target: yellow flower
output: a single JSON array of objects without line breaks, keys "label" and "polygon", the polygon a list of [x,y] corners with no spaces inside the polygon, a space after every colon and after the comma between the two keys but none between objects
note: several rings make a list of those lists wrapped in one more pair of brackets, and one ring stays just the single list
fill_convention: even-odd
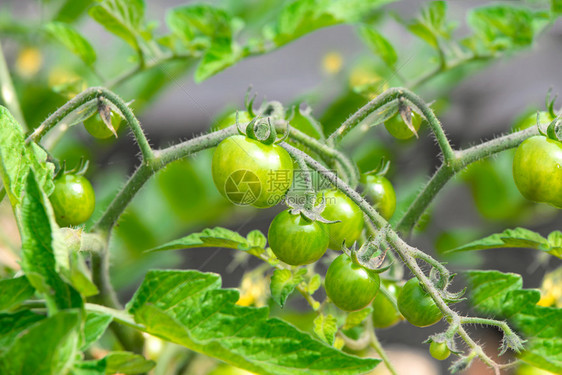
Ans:
[{"label": "yellow flower", "polygon": [[343,64],[343,59],[342,55],[338,52],[333,51],[326,54],[322,61],[322,67],[325,73],[332,75],[336,74],[342,70]]},{"label": "yellow flower", "polygon": [[38,72],[42,65],[43,61],[43,57],[41,53],[37,48],[33,47],[25,47],[20,51],[15,63],[15,68],[19,75],[26,78],[29,78],[33,76]]}]

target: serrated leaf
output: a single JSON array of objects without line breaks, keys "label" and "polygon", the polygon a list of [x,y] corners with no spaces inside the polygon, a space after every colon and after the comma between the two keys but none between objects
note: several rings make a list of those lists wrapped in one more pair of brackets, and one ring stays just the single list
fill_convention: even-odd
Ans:
[{"label": "serrated leaf", "polygon": [[257,230],[252,230],[254,231],[249,232],[246,238],[247,240],[248,246],[252,247],[261,248],[261,249],[265,248],[265,247],[267,243],[267,239],[263,233],[261,231]]},{"label": "serrated leaf", "polygon": [[145,30],[144,22],[145,4],[144,0],[102,0],[99,4],[89,9],[90,16],[103,26],[105,29],[121,38],[137,51],[141,51],[142,31]]},{"label": "serrated leaf", "polygon": [[467,22],[474,31],[474,36],[468,41],[478,49],[482,49],[486,51],[493,52],[529,46],[533,41],[536,34],[546,26],[549,21],[549,15],[544,12],[536,12],[530,9],[506,4],[499,4],[475,8],[471,10],[467,17]]},{"label": "serrated leaf", "polygon": [[239,297],[239,291],[220,289],[221,280],[219,275],[194,271],[149,271],[142,284],[126,307],[133,316],[136,322],[146,328],[148,333],[165,339],[255,373],[276,375],[323,374],[329,372],[340,375],[365,373],[375,367],[379,360],[359,358],[345,354],[314,339],[290,325],[278,319],[267,319],[268,309],[239,306],[235,304]]},{"label": "serrated leaf", "polygon": [[154,361],[145,359],[143,356],[129,352],[121,351],[117,351],[108,353],[103,359],[95,360],[83,361],[76,364],[74,372],[78,375],[107,374],[141,374],[150,371],[155,365]]},{"label": "serrated leaf", "polygon": [[369,26],[362,26],[359,30],[360,34],[362,38],[373,53],[378,56],[390,67],[394,67],[398,59],[397,53],[391,43],[381,34],[374,28]]},{"label": "serrated leaf", "polygon": [[288,297],[303,280],[306,273],[306,269],[299,269],[294,275],[290,270],[286,269],[275,269],[273,274],[271,278],[270,288],[272,297],[277,304],[283,307]]},{"label": "serrated leaf", "polygon": [[23,330],[35,323],[45,318],[45,316],[34,313],[28,310],[23,310],[12,314],[8,313],[0,313],[0,356]]},{"label": "serrated leaf", "polygon": [[562,309],[535,305],[540,299],[540,293],[536,290],[522,289],[522,279],[519,275],[502,273],[498,271],[468,271],[468,279],[471,295],[471,300],[478,311],[494,317],[507,318],[528,341],[525,346],[525,351],[519,355],[522,360],[534,366],[556,373],[562,373]]},{"label": "serrated leaf", "polygon": [[71,52],[77,56],[88,65],[92,65],[96,60],[96,55],[95,51],[87,39],[84,37],[70,25],[62,22],[51,22],[45,25],[45,28],[49,34],[63,45]]},{"label": "serrated leaf", "polygon": [[84,326],[83,333],[84,331],[84,341],[81,347],[81,350],[86,350],[92,344],[98,340],[103,334],[113,319],[113,317],[109,315],[95,312],[88,312]]},{"label": "serrated leaf", "polygon": [[36,290],[44,296],[51,311],[82,306],[82,299],[75,289],[63,281],[59,274],[55,250],[55,240],[52,227],[56,228],[54,217],[46,196],[41,190],[35,178],[35,173],[31,169],[27,175],[25,190],[21,205],[17,211],[18,225],[22,241],[21,260],[22,269],[30,283]]},{"label": "serrated leaf", "polygon": [[516,228],[514,229],[507,229],[500,233],[494,234],[453,249],[446,251],[446,253],[465,251],[483,250],[499,248],[525,248],[536,249],[545,252],[562,259],[562,232],[558,231],[551,232],[547,239],[543,237],[539,234],[530,230],[523,228]]},{"label": "serrated leaf", "polygon": [[315,334],[323,341],[330,345],[334,345],[335,336],[337,332],[337,322],[335,317],[331,315],[325,315],[321,313],[313,321],[314,326],[313,329]]},{"label": "serrated leaf", "polygon": [[53,180],[54,164],[46,162],[47,156],[46,152],[33,142],[27,145],[25,142],[25,135],[22,129],[13,117],[5,107],[0,106],[0,176],[3,184],[11,203],[14,207],[20,203],[21,198],[26,179],[27,173],[31,166],[34,170],[38,181],[45,193],[50,194],[54,188]]},{"label": "serrated leaf", "polygon": [[344,324],[343,329],[346,330],[350,329],[359,325],[370,315],[373,310],[371,306],[370,306],[358,311],[350,312],[347,316]]},{"label": "serrated leaf", "polygon": [[322,282],[321,278],[319,274],[314,274],[312,278],[309,280],[308,285],[308,293],[311,295],[315,293],[320,287]]},{"label": "serrated leaf", "polygon": [[31,285],[25,276],[15,278],[0,280],[0,311],[6,311],[19,306],[24,301],[33,296],[35,289]]},{"label": "serrated leaf", "polygon": [[77,353],[77,346],[80,340],[79,330],[81,319],[79,310],[65,310],[31,325],[18,335],[11,344],[0,356],[0,373],[4,375],[21,375],[25,374],[46,375],[54,375],[65,374],[70,368]]},{"label": "serrated leaf", "polygon": [[242,57],[240,49],[233,39],[234,32],[233,21],[228,13],[223,10],[208,4],[197,4],[174,8],[167,14],[166,21],[172,32],[182,40],[188,50],[195,48],[201,49],[205,51],[195,73],[195,81],[200,82],[206,79],[238,61]]},{"label": "serrated leaf", "polygon": [[394,0],[335,0],[331,1],[323,0],[299,0],[288,2],[281,11],[275,25],[269,32],[276,45],[279,46],[286,44],[306,34],[321,28],[335,25],[343,23],[352,23],[357,22],[364,17],[375,11],[384,4],[392,2]]},{"label": "serrated leaf", "polygon": [[[151,252],[169,250],[196,248],[215,247],[229,248],[247,251],[255,247],[250,241],[236,232],[220,227],[216,227],[211,229],[206,229],[201,232],[191,234],[187,236],[167,243],[147,251]],[[259,236],[255,233],[251,235],[252,241],[257,241],[256,244],[263,242],[263,238],[256,238]]]}]

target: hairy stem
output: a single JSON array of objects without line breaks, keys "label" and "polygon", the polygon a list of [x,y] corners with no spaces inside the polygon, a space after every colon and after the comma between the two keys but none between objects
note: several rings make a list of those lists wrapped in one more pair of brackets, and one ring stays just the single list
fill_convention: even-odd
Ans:
[{"label": "hairy stem", "polygon": [[421,112],[428,122],[431,129],[434,134],[441,149],[445,162],[449,163],[450,161],[454,160],[455,156],[452,148],[443,130],[439,121],[429,106],[418,96],[406,88],[391,88],[375,98],[360,109],[348,119],[335,131],[328,137],[329,144],[337,142],[342,137],[359,124],[369,116],[385,105],[397,100],[406,100],[412,104],[417,110]]},{"label": "hairy stem", "polygon": [[398,374],[386,352],[377,337],[375,330],[372,326],[372,320],[368,317],[368,327],[367,329],[369,333],[370,345],[377,353],[381,358],[389,371],[393,375],[398,375]]},{"label": "hairy stem", "polygon": [[34,141],[38,143],[46,133],[59,123],[63,122],[66,117],[83,106],[102,98],[107,100],[116,106],[126,119],[129,126],[141,151],[144,160],[149,161],[153,158],[153,152],[143,131],[138,120],[128,106],[119,96],[103,87],[92,87],[79,94],[57,110],[52,114],[28,137],[27,142]]},{"label": "hairy stem", "polygon": [[420,192],[404,214],[399,220],[396,226],[397,230],[404,234],[408,234],[413,228],[432,201],[450,179],[457,173],[472,163],[476,161],[484,159],[499,152],[512,148],[517,147],[521,142],[530,137],[539,133],[536,127],[532,127],[521,131],[507,135],[502,136],[469,148],[455,152],[455,159],[451,165],[447,165],[443,163],[429,181]]}]

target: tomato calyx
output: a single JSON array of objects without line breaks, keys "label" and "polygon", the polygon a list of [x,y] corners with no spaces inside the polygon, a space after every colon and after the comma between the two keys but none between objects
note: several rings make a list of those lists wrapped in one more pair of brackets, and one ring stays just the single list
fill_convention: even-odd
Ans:
[{"label": "tomato calyx", "polygon": [[412,122],[412,110],[409,106],[404,103],[403,98],[399,103],[399,108],[398,113],[399,111],[400,116],[408,128],[414,135],[417,139],[419,136],[415,127]]},{"label": "tomato calyx", "polygon": [[383,157],[382,157],[378,166],[374,169],[363,174],[365,176],[373,176],[371,175],[380,176],[385,176],[388,171],[390,167],[390,160],[387,160]]},{"label": "tomato calyx", "polygon": [[71,174],[80,176],[84,176],[87,171],[89,167],[89,160],[87,160],[82,156],[77,166],[72,169],[68,170],[66,168],[66,161],[63,161],[59,164],[55,164],[55,172],[53,178],[54,180],[66,174]]},{"label": "tomato calyx", "polygon": [[[306,202],[308,197],[305,197],[305,202],[301,203],[301,200],[297,199],[285,202],[288,207],[289,207],[291,214],[296,215],[300,214],[304,218],[310,221],[318,221],[327,224],[331,224],[340,222],[340,220],[329,220],[321,216],[326,206],[326,201],[323,193],[322,196],[322,200],[316,205],[312,204],[310,205]],[[314,202],[315,193],[311,192]],[[304,193],[308,195],[308,192]]]},{"label": "tomato calyx", "polygon": [[[383,263],[385,259],[388,247],[380,248],[383,247],[378,235],[374,240],[366,241],[358,250],[355,242],[350,248],[346,247],[345,242],[342,246],[342,251],[351,258],[352,262],[368,271],[370,273],[380,274],[388,270],[391,265],[386,266],[382,268],[379,268]],[[381,231],[385,231],[382,228]]]}]

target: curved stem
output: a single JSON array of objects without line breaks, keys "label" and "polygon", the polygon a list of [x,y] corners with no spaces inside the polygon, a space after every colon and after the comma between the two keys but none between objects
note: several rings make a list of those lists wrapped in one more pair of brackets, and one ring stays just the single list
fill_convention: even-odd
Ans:
[{"label": "curved stem", "polygon": [[370,115],[385,105],[397,100],[403,99],[408,101],[421,112],[428,122],[430,127],[434,134],[441,149],[445,162],[449,163],[453,161],[455,157],[453,150],[443,130],[439,121],[429,106],[418,96],[406,88],[391,88],[375,98],[360,109],[348,119],[335,131],[328,137],[328,143],[336,142],[348,132],[358,125]]},{"label": "curved stem", "polygon": [[372,326],[372,321],[369,317],[368,322],[368,328],[369,333],[370,345],[377,353],[381,358],[389,371],[393,375],[398,375],[398,374],[386,352],[379,341],[374,328]]},{"label": "curved stem", "polygon": [[538,130],[535,126],[522,131],[502,136],[469,148],[455,152],[456,158],[451,166],[443,163],[429,181],[420,192],[408,209],[399,220],[396,227],[398,231],[405,234],[409,233],[437,194],[450,179],[457,173],[469,165],[474,162],[488,157],[499,152],[512,148],[517,147],[521,142],[530,137],[538,134]]},{"label": "curved stem", "polygon": [[149,161],[153,159],[153,152],[143,131],[138,120],[128,106],[119,96],[107,89],[102,87],[92,87],[79,94],[65,104],[52,114],[27,138],[26,142],[34,141],[38,143],[46,133],[50,131],[55,126],[60,123],[69,115],[84,105],[98,100],[102,98],[106,99],[116,106],[126,119],[129,126],[141,151],[144,160]]}]

